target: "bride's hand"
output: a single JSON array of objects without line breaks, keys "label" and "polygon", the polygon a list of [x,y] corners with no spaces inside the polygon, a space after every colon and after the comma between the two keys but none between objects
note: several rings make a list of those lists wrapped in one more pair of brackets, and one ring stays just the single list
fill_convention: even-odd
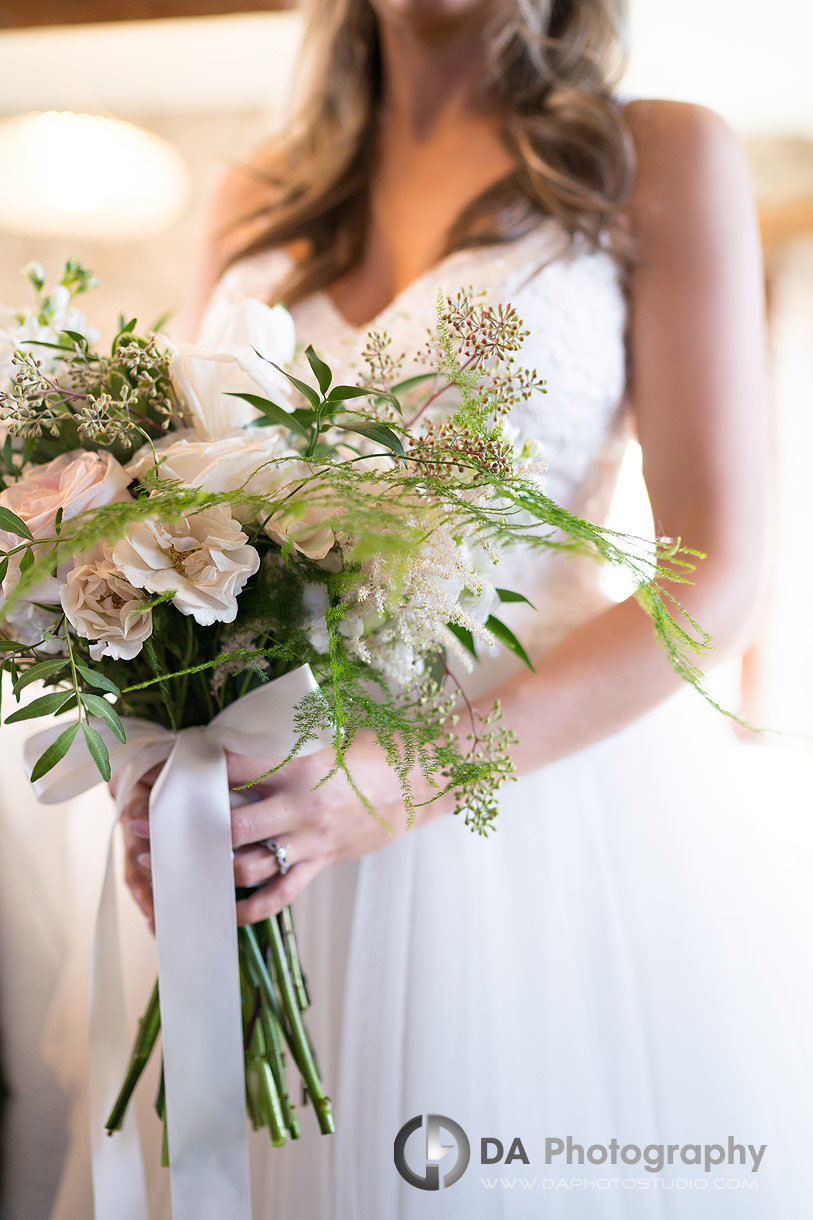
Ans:
[{"label": "bride's hand", "polygon": [[[258,922],[288,905],[324,867],[376,851],[406,833],[406,814],[395,776],[371,734],[360,734],[347,756],[348,767],[356,783],[379,815],[390,824],[390,831],[365,808],[342,771],[314,791],[315,786],[330,769],[334,758],[332,747],[289,762],[280,771],[245,791],[250,801],[232,810],[235,884],[239,886],[267,885],[237,903],[238,924]],[[154,929],[150,871],[148,807],[150,790],[161,768],[157,766],[136,785],[122,813],[126,848],[125,878],[135,899]],[[245,784],[273,766],[273,761],[228,754],[229,786]],[[415,825],[423,825],[451,809],[450,796],[416,811]],[[265,843],[270,839],[288,847],[288,870],[282,876],[274,852]],[[429,792],[416,777],[414,788],[417,801],[428,798]]]},{"label": "bride's hand", "polygon": [[[125,851],[125,880],[135,900],[145,916],[154,933],[154,916],[149,852],[149,800],[152,787],[161,771],[163,764],[159,764],[143,775],[133,788],[120,814],[120,819],[124,833]],[[116,795],[115,779],[109,785],[112,797]]]},{"label": "bride's hand", "polygon": [[[395,775],[371,735],[359,735],[347,757],[348,767],[356,783],[382,819],[390,823],[390,832],[365,808],[344,773],[338,772],[321,787],[315,787],[335,763],[332,747],[289,762],[280,771],[246,791],[250,802],[232,809],[232,829],[235,852],[235,880],[240,887],[269,883],[237,904],[238,921],[241,925],[261,920],[287,906],[324,867],[373,852],[400,837],[406,830],[406,814]],[[246,783],[273,764],[242,756],[228,755],[230,786]],[[282,875],[273,852],[266,844],[268,839],[287,847],[288,870]]]}]

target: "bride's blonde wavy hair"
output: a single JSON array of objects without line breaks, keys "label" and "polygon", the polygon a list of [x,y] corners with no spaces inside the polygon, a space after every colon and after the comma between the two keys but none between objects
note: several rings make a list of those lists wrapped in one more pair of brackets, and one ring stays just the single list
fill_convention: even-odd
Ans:
[{"label": "bride's blonde wavy hair", "polygon": [[[634,171],[633,147],[615,91],[626,62],[626,0],[511,0],[496,12],[488,32],[490,69],[484,85],[486,99],[502,117],[502,137],[516,167],[465,207],[447,232],[443,256],[458,248],[513,239],[525,233],[543,215],[557,218],[571,239],[582,233],[593,246],[605,242],[623,261],[631,256],[624,230],[612,225],[628,195]],[[242,167],[269,188],[269,202],[238,220],[258,225],[255,236],[232,253],[229,264],[266,249],[304,240],[307,252],[274,294],[288,305],[331,284],[355,267],[363,254],[381,86],[381,65],[377,19],[368,0],[305,0],[304,60],[297,77],[306,83],[288,131],[275,145],[269,161]]]}]

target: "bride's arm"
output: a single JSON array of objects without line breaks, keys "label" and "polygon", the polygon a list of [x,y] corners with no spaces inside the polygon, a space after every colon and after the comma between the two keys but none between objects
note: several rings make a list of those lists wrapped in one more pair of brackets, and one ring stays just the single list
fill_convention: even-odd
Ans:
[{"label": "bride's arm", "polygon": [[[713,637],[713,661],[741,650],[752,628],[763,553],[765,444],[764,434],[765,358],[763,278],[758,230],[746,161],[740,145],[719,117],[701,108],[679,103],[640,101],[626,107],[640,162],[630,215],[639,241],[640,262],[632,277],[629,349],[632,397],[643,456],[643,470],[658,534],[679,537],[708,556],[697,568],[692,585],[671,586],[685,607]],[[649,619],[632,597],[575,630],[541,658],[537,675],[521,676],[493,693],[502,698],[507,724],[536,726],[515,751],[518,768],[529,769],[567,754],[616,731],[658,703],[680,685],[655,640]]]},{"label": "bride's arm", "polygon": [[[746,163],[738,143],[721,119],[701,108],[677,103],[641,101],[626,107],[639,161],[630,213],[638,241],[639,262],[632,278],[629,347],[632,392],[646,480],[658,533],[676,537],[709,555],[696,571],[694,584],[673,586],[687,610],[714,637],[715,659],[740,651],[749,633],[761,569],[765,451],[763,417],[765,395],[763,285],[757,225]],[[536,672],[516,676],[477,700],[486,709],[497,695],[503,705],[503,723],[519,737],[512,756],[521,775],[622,729],[681,686],[655,638],[650,620],[632,597],[583,624],[537,660]],[[314,793],[311,788],[326,770],[326,758],[319,754],[293,762],[263,786],[264,799],[234,812],[237,881],[252,885],[273,873],[273,860],[261,840],[272,837],[291,843],[292,869],[239,907],[241,921],[248,922],[280,909],[324,866],[376,850],[392,840],[366,812],[340,775]],[[405,817],[393,777],[374,742],[365,737],[356,743],[349,759],[357,781],[400,837]],[[132,833],[128,837],[128,880],[147,914],[151,907],[147,865],[136,863],[146,844]],[[256,760],[230,759],[232,782],[243,782],[264,769]],[[146,834],[146,786],[136,792],[127,815]],[[418,810],[418,826],[450,812],[446,798]],[[431,795],[420,775],[414,776],[418,800]]]}]

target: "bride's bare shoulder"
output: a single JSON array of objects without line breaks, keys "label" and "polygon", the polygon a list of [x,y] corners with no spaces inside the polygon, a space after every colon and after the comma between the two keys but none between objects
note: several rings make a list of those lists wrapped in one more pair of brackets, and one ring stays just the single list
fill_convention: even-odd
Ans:
[{"label": "bride's bare shoulder", "polygon": [[656,239],[661,233],[695,230],[702,220],[729,209],[733,215],[741,208],[748,210],[752,202],[751,179],[744,148],[729,124],[715,111],[694,103],[657,99],[636,99],[625,104],[624,117],[635,149],[635,177],[629,205],[630,216],[640,237]]},{"label": "bride's bare shoulder", "polygon": [[235,256],[267,227],[268,219],[280,197],[283,166],[281,151],[276,141],[269,141],[256,148],[249,156],[233,162],[225,169],[209,197],[205,221],[205,239],[211,244],[214,254],[226,261]]},{"label": "bride's bare shoulder", "polygon": [[[188,286],[180,324],[184,334],[191,338],[195,336],[207,301],[226,268],[266,230],[270,214],[279,198],[282,161],[277,145],[270,142],[260,146],[247,158],[233,161],[222,173],[206,202],[197,244],[198,248]],[[298,243],[291,243],[285,248],[295,259],[299,254]]]}]

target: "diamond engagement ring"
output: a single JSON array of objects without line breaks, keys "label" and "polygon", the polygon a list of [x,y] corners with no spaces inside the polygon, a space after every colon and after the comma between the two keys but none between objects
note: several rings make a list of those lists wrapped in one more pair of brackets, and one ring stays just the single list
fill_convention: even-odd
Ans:
[{"label": "diamond engagement ring", "polygon": [[290,847],[290,843],[286,844],[280,844],[272,839],[268,839],[263,842],[267,849],[275,855],[279,868],[280,875],[284,875],[289,869],[288,857],[288,851]]}]

